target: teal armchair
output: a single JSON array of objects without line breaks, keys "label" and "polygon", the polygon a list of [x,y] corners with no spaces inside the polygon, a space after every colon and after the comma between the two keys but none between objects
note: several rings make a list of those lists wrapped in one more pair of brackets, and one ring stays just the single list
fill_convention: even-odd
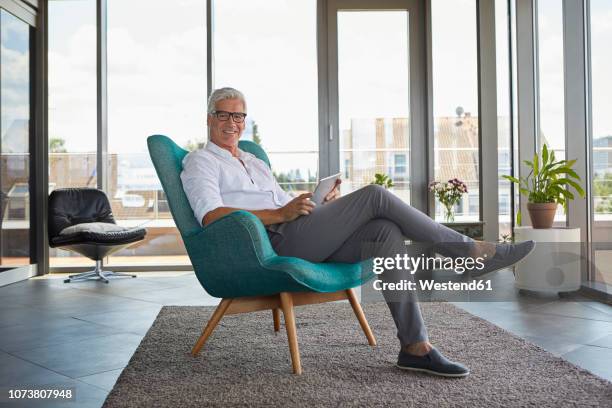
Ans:
[{"label": "teal armchair", "polygon": [[[237,211],[223,217],[204,227],[196,218],[183,190],[181,181],[182,161],[188,152],[177,145],[167,136],[155,135],[148,138],[148,148],[153,163],[167,197],[172,215],[183,240],[198,280],[205,290],[211,295],[222,299],[192,350],[192,354],[196,356],[223,316],[227,314],[243,313],[268,309],[272,310],[275,331],[280,330],[280,309],[284,315],[294,373],[300,374],[301,370],[293,306],[348,299],[371,346],[375,346],[376,342],[353,290],[375,276],[361,263],[353,264],[331,263],[312,263],[302,259],[277,255],[272,247],[263,224],[256,216],[246,211]],[[240,141],[239,148],[251,153],[270,165],[267,155],[259,145],[248,141]]]}]

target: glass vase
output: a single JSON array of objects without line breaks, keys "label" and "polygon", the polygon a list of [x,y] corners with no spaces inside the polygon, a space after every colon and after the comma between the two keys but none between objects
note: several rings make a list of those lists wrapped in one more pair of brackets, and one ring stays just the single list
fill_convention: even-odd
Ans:
[{"label": "glass vase", "polygon": [[450,223],[450,222],[454,222],[454,205],[450,204],[449,205],[445,205],[445,222]]}]

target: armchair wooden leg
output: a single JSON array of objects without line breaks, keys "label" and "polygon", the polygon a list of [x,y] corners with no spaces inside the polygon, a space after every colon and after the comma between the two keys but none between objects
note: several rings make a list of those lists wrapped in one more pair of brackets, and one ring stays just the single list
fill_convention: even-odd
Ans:
[{"label": "armchair wooden leg", "polygon": [[197,356],[200,350],[208,338],[212,333],[230,305],[233,299],[227,298],[222,300],[214,312],[207,324],[202,334],[194,346],[191,353],[193,356]]},{"label": "armchair wooden leg", "polygon": [[370,346],[376,346],[376,341],[361,307],[355,293],[354,289],[346,289],[347,296],[355,314],[367,339]]},{"label": "armchair wooden leg", "polygon": [[280,295],[281,306],[282,306],[287,334],[293,369],[293,373],[298,375],[302,373],[298,343],[293,305],[293,298],[290,292],[282,292]]},{"label": "armchair wooden leg", "polygon": [[272,308],[274,327],[274,331],[277,332],[280,330],[280,311],[278,308],[274,308],[273,310]]}]

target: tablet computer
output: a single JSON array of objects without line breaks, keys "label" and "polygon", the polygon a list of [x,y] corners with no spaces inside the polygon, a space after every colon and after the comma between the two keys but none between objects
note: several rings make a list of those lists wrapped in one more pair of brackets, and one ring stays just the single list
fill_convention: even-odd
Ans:
[{"label": "tablet computer", "polygon": [[311,201],[315,202],[315,204],[319,205],[323,204],[326,195],[332,190],[335,185],[337,179],[341,177],[342,173],[337,173],[337,174],[321,179],[317,185],[313,194]]}]

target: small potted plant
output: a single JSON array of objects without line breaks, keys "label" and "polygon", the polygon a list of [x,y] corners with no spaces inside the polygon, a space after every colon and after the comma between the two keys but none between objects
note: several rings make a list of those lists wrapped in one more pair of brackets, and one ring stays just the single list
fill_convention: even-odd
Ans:
[{"label": "small potted plant", "polygon": [[434,181],[429,184],[429,190],[434,192],[435,196],[438,200],[445,208],[445,222],[454,222],[454,214],[453,209],[455,205],[459,203],[463,194],[468,192],[466,183],[456,178],[452,178],[445,183],[442,182]]},{"label": "small potted plant", "polygon": [[380,173],[376,173],[375,175],[375,179],[370,184],[380,185],[386,189],[388,189],[394,186],[392,179],[387,175],[385,174]]},{"label": "small potted plant", "polygon": [[[509,175],[503,175],[504,178],[518,185],[520,193],[528,197],[528,209],[533,228],[551,228],[558,205],[562,205],[566,214],[568,202],[574,198],[574,194],[569,189],[570,185],[582,198],[586,194],[577,182],[581,179],[572,168],[577,160],[556,160],[554,152],[544,144],[542,149],[541,156],[534,154],[532,162],[525,159],[524,163],[532,169],[526,177],[518,179]],[[517,214],[517,224],[521,225],[521,215],[520,210]]]}]

